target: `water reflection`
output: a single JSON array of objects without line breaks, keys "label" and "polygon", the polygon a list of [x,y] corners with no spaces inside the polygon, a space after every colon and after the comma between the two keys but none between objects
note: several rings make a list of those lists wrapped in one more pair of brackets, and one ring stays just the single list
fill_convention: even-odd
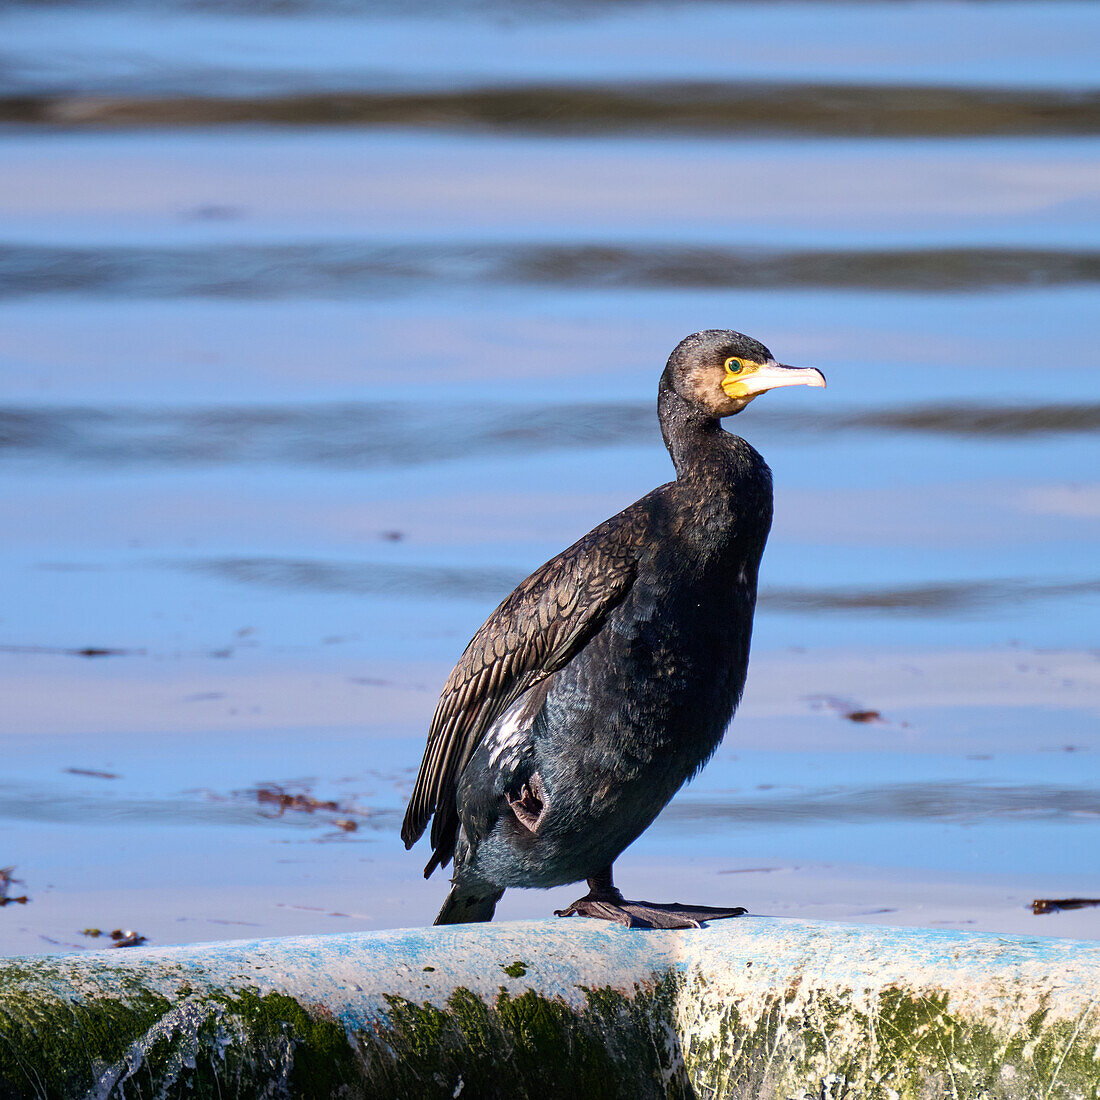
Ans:
[{"label": "water reflection", "polygon": [[[681,796],[662,815],[662,823],[679,829],[709,826],[710,830],[729,830],[731,826],[798,825],[936,821],[987,823],[1024,820],[1095,827],[1100,816],[1096,791],[1086,786],[1034,785],[985,785],[975,782],[941,781],[733,792]],[[63,796],[56,790],[11,783],[0,786],[0,820],[91,825],[273,827],[315,831],[333,826],[333,813],[274,814],[256,802],[255,791],[220,792],[205,790],[142,797],[129,791],[115,795],[66,790]],[[391,792],[385,804],[354,811],[359,829],[396,835],[401,815],[400,797]]]},{"label": "water reflection", "polygon": [[[523,572],[474,567],[268,558],[231,558],[180,563],[177,567],[236,582],[285,590],[417,598],[493,600],[501,598],[523,579]],[[764,611],[802,614],[818,612],[941,616],[992,612],[1026,603],[1100,594],[1100,579],[1054,581],[1017,578],[994,581],[982,580],[949,583],[826,589],[819,587],[763,586],[758,602]]]},{"label": "water reflection", "polygon": [[[652,403],[625,401],[551,404],[450,404],[445,415],[415,403],[361,402],[303,406],[286,405],[190,408],[0,408],[0,460],[111,468],[166,466],[298,465],[358,469],[426,464],[490,456],[659,444]],[[1100,428],[1100,402],[1009,406],[945,404],[863,410],[796,413],[762,405],[751,412],[752,437],[842,436],[855,430],[890,436],[902,432],[963,437],[1016,439],[1036,436],[1088,434]]]},{"label": "water reflection", "polygon": [[368,595],[404,596],[414,598],[487,599],[502,598],[524,577],[518,572],[471,567],[402,565],[360,562],[348,563],[265,558],[261,559],[227,559],[184,563],[181,567],[237,582],[283,590]]},{"label": "water reflection", "polygon": [[884,613],[937,616],[964,613],[989,613],[1005,608],[1017,608],[1024,603],[1080,596],[1091,596],[1100,593],[1100,579],[1054,581],[1015,578],[996,581],[973,581],[878,587],[835,589],[764,588],[759,602],[766,610],[801,613],[816,612]]},{"label": "water reflection", "polygon": [[72,248],[0,244],[0,297],[83,294],[99,297],[193,297],[239,299],[320,298],[391,298],[486,285],[551,286],[577,289],[714,289],[815,288],[954,293],[1018,287],[1037,288],[1100,283],[1100,252],[1088,249],[1002,248],[841,249],[787,250],[664,245],[518,244],[471,246],[382,245],[350,242],[285,245],[221,244],[190,248],[134,247]]},{"label": "water reflection", "polygon": [[66,95],[0,97],[0,122],[61,126],[202,126],[238,124],[393,126],[444,129],[474,128],[552,134],[681,133],[734,135],[789,134],[903,136],[1093,134],[1100,130],[1100,93],[1075,91],[881,85],[863,86],[772,81],[716,83],[620,83],[612,85],[534,85],[409,92],[342,90],[338,92],[255,97],[231,96],[118,97]]},{"label": "water reflection", "polygon": [[[190,827],[268,827],[268,823],[277,823],[279,827],[298,831],[333,828],[333,813],[275,815],[257,803],[255,791],[219,792],[208,790],[144,796],[128,791],[118,794],[44,788],[9,783],[0,785],[0,820],[90,826],[115,826],[123,828]],[[398,809],[372,809],[353,812],[357,827],[355,831],[397,833],[400,817]]]},{"label": "water reflection", "polygon": [[574,447],[602,447],[657,438],[651,405],[598,403],[545,406],[452,406],[445,416],[416,404],[352,403],[309,407],[216,407],[201,409],[0,409],[0,456],[108,467],[167,465],[226,465],[242,463],[304,464],[351,468],[422,464],[497,453],[528,453]]},{"label": "water reflection", "polygon": [[869,787],[855,786],[763,793],[737,792],[721,797],[682,797],[665,812],[668,817],[682,826],[708,823],[715,828],[729,828],[731,823],[763,825],[768,824],[868,823],[876,821],[939,820],[959,822],[1025,818],[1037,822],[1072,822],[1095,826],[1100,819],[1100,806],[1095,789],[1050,785],[1020,786],[987,786],[964,782],[939,781],[932,783],[896,783]]}]

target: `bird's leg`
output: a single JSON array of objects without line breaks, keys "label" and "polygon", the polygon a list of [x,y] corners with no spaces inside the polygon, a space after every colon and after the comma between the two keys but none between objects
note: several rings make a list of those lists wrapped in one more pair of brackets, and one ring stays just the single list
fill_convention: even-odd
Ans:
[{"label": "bird's leg", "polygon": [[554,915],[561,916],[579,915],[614,921],[629,927],[635,926],[635,922],[629,913],[622,908],[624,900],[619,890],[614,886],[611,865],[608,868],[587,879],[589,893],[576,901],[564,910],[556,910]]},{"label": "bird's leg", "polygon": [[662,904],[625,900],[613,883],[611,866],[588,879],[589,893],[565,909],[554,911],[557,916],[578,915],[613,921],[628,927],[677,929],[702,927],[703,921],[742,916],[747,910],[742,907],[725,908],[702,906],[687,906],[676,903]]}]

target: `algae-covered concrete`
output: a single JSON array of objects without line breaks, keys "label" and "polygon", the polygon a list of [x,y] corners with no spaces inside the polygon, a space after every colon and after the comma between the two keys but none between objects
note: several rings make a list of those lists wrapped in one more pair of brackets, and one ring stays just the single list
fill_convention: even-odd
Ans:
[{"label": "algae-covered concrete", "polygon": [[877,1098],[1100,1098],[1100,945],[1049,939],[744,918],[691,932],[639,931],[583,920],[473,926],[0,960],[0,1098],[210,1097],[526,1097]]}]

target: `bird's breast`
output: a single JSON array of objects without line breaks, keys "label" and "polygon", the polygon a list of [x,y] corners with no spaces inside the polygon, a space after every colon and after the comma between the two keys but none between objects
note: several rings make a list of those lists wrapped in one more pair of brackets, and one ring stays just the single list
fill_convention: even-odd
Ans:
[{"label": "bird's breast", "polygon": [[566,738],[593,745],[605,753],[654,757],[682,751],[688,758],[707,758],[720,739],[744,685],[755,600],[756,561],[726,561],[709,568],[642,569],[628,596],[589,645],[557,675],[547,700],[549,723]]}]

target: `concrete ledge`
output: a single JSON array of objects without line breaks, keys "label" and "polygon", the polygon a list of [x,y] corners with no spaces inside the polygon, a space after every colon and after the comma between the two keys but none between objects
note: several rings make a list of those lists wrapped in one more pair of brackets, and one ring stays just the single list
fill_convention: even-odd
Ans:
[{"label": "concrete ledge", "polygon": [[576,919],[89,953],[0,960],[0,1095],[3,1099],[140,1097],[470,1097],[588,1097],[813,1098],[1100,1098],[1100,944],[1064,940],[848,925],[747,917],[691,932],[637,931]]}]

